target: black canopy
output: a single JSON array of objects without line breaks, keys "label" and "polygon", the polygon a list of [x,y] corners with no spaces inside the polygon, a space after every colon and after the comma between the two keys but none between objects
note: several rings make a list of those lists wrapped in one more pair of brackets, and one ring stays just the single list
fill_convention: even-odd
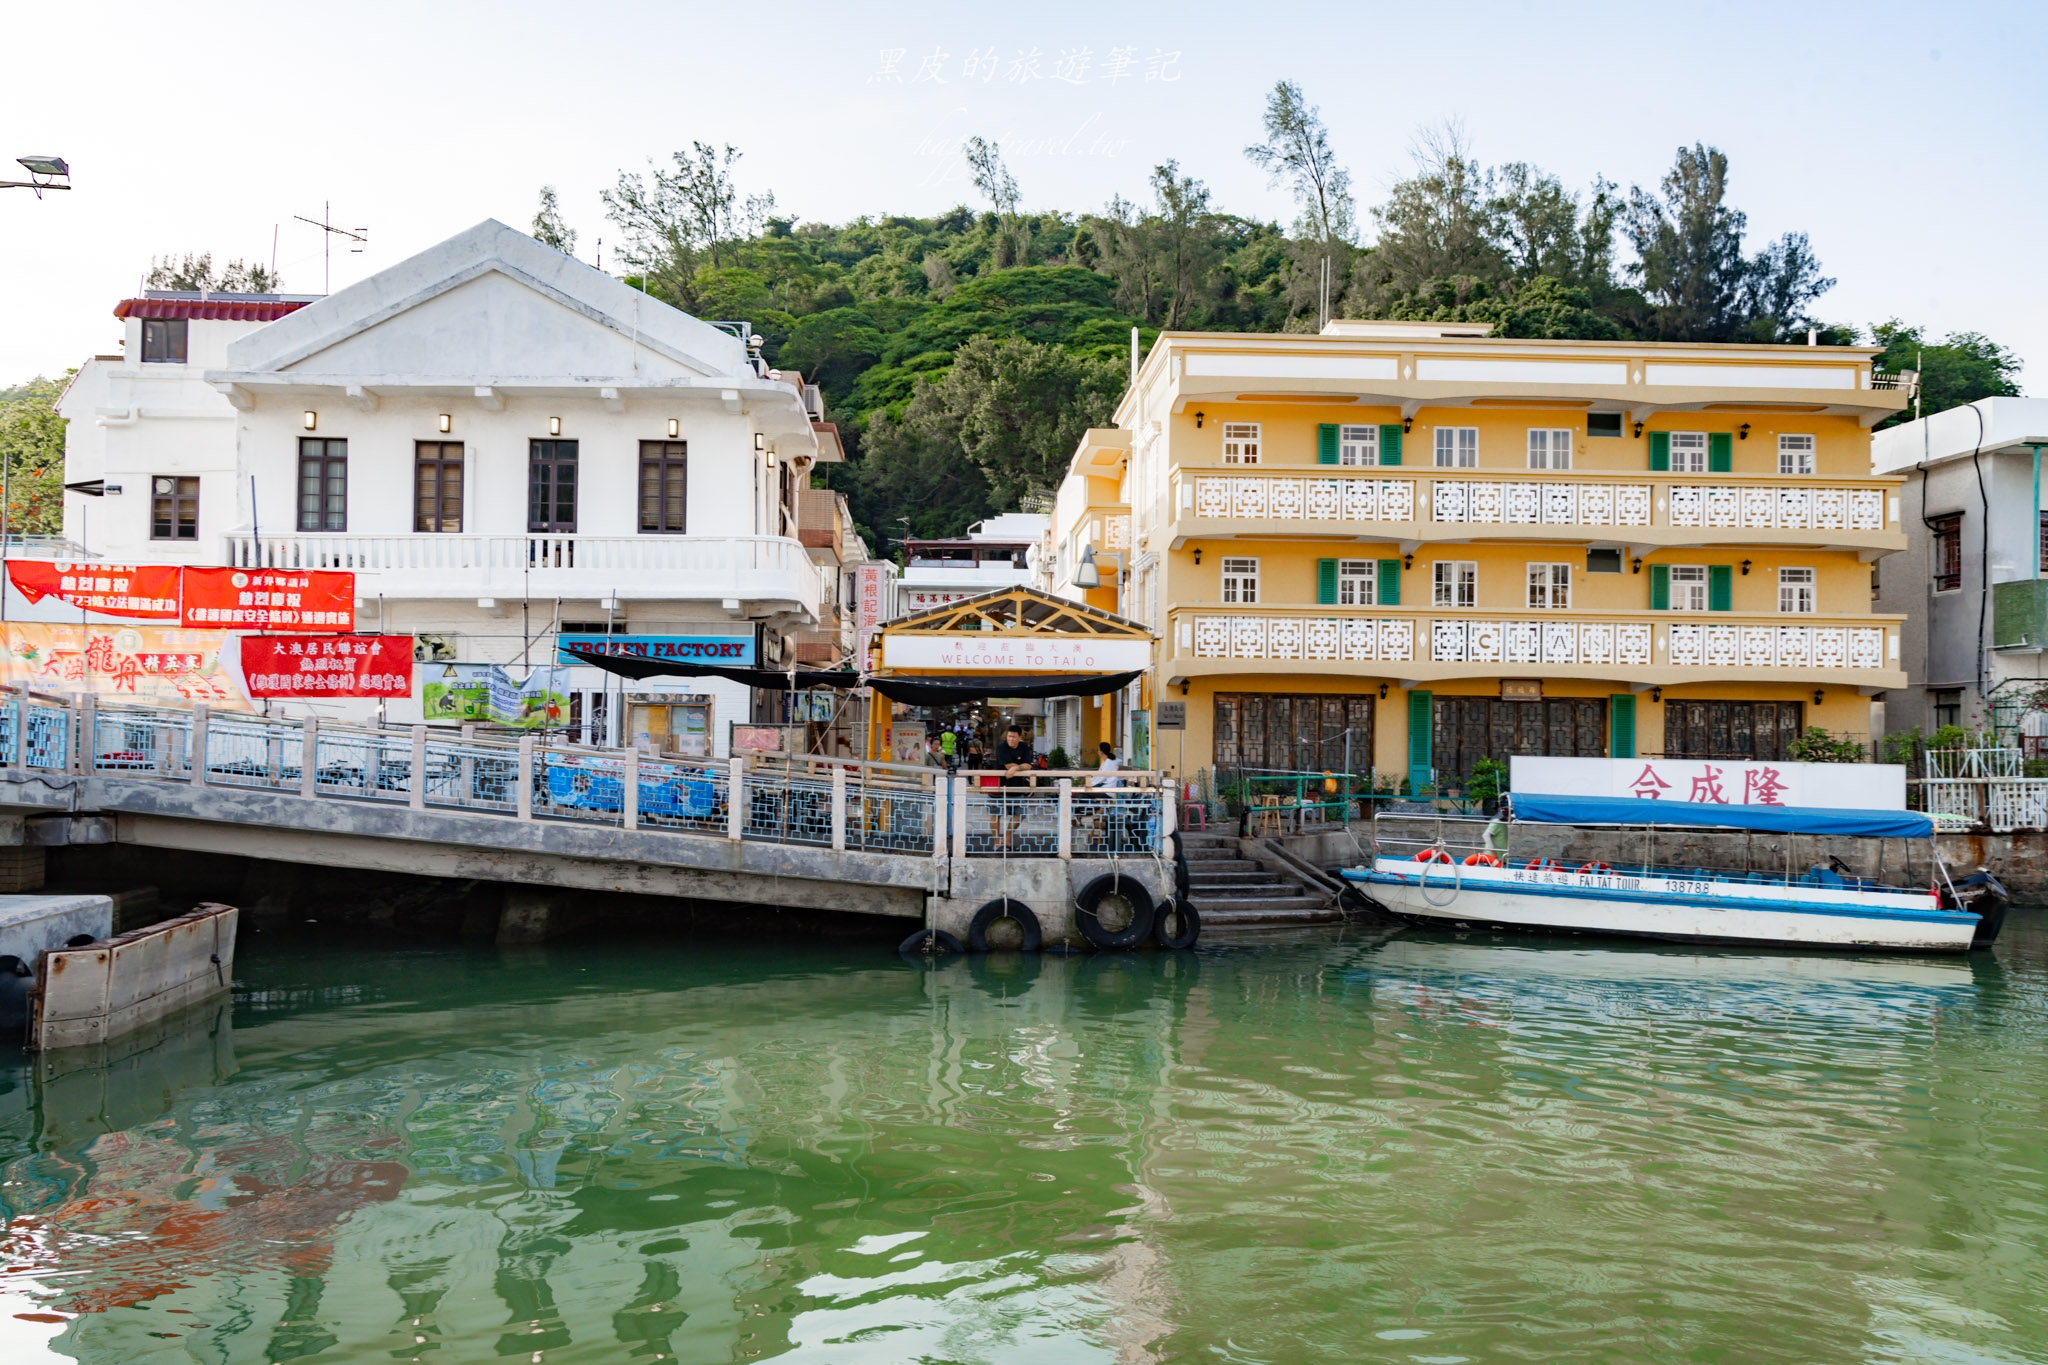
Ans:
[{"label": "black canopy", "polygon": [[775,690],[856,687],[865,684],[893,701],[916,705],[946,705],[998,696],[1033,699],[1103,695],[1120,690],[1141,676],[1143,669],[1105,675],[1099,674],[996,678],[984,676],[928,677],[869,675],[865,677],[853,670],[771,670],[603,654],[567,647],[560,652],[615,675],[635,680],[663,677],[717,676],[749,686]]}]

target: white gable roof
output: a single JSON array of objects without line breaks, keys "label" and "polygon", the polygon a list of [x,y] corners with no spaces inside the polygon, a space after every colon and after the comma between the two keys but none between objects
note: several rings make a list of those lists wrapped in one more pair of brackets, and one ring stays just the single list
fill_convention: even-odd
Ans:
[{"label": "white gable roof", "polygon": [[750,387],[757,381],[740,340],[493,219],[485,222],[229,344],[226,369],[208,378],[249,382],[268,376],[307,382],[448,382],[509,385],[614,383],[637,386],[721,380]]}]

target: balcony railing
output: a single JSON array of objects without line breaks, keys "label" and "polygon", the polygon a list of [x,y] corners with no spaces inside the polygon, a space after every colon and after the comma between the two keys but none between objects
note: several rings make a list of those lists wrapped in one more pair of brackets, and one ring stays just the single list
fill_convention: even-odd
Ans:
[{"label": "balcony railing", "polygon": [[1259,471],[1207,473],[1185,470],[1175,473],[1179,514],[1207,519],[1319,522],[1369,522],[1596,527],[1882,532],[1888,528],[1886,498],[1891,486],[1883,483],[1747,478],[1708,482],[1695,475],[1647,479],[1558,473],[1511,479],[1481,476],[1479,471],[1432,470],[1428,475],[1394,476],[1367,470],[1305,474]]},{"label": "balcony railing", "polygon": [[226,565],[239,568],[320,569],[401,575],[376,589],[391,595],[430,595],[452,588],[487,595],[514,595],[529,575],[574,573],[573,583],[548,582],[549,593],[579,583],[589,591],[660,587],[664,596],[695,599],[731,596],[796,600],[815,617],[821,598],[821,579],[804,546],[790,538],[762,536],[606,536],[536,533],[521,535],[303,533],[265,536],[230,535],[223,546]]},{"label": "balcony railing", "polygon": [[1363,612],[1345,615],[1188,609],[1175,612],[1177,654],[1193,659],[1573,666],[1880,670],[1886,666],[1888,630],[1883,626],[1839,620],[1794,625],[1756,621],[1709,623],[1680,618],[1550,616],[1516,618]]}]

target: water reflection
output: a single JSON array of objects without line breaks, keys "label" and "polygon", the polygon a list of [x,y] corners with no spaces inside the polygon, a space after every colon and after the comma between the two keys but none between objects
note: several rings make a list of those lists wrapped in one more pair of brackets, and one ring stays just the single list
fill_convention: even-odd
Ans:
[{"label": "water reflection", "polygon": [[129,1361],[176,1343],[196,1359],[672,1359],[1432,1359],[1750,1353],[1761,1331],[1786,1358],[2038,1358],[2047,1333],[2039,1114],[2048,1108],[2043,936],[2031,915],[2010,928],[1998,959],[1828,958],[1605,947],[1402,932],[1180,954],[975,959],[921,971],[862,950],[667,946],[365,955],[320,944],[245,954],[233,1012],[120,1057],[0,1079],[0,1197],[9,1218],[5,1284],[54,1321],[55,1350],[85,1361]]}]

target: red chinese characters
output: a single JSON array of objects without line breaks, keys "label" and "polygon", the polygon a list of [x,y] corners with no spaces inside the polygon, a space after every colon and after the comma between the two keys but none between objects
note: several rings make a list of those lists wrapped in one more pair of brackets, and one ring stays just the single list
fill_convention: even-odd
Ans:
[{"label": "red chinese characters", "polygon": [[214,629],[347,632],[353,630],[354,574],[334,571],[188,568],[183,571],[183,623],[189,627]]},{"label": "red chinese characters", "polygon": [[105,615],[139,619],[178,620],[182,569],[171,565],[122,565],[10,559],[7,564],[8,580],[31,604],[52,597],[74,606]]},{"label": "red chinese characters", "polygon": [[241,640],[241,666],[249,695],[255,698],[370,697],[409,697],[413,688],[413,642],[410,636],[343,635],[306,637],[280,636],[249,636]]}]

